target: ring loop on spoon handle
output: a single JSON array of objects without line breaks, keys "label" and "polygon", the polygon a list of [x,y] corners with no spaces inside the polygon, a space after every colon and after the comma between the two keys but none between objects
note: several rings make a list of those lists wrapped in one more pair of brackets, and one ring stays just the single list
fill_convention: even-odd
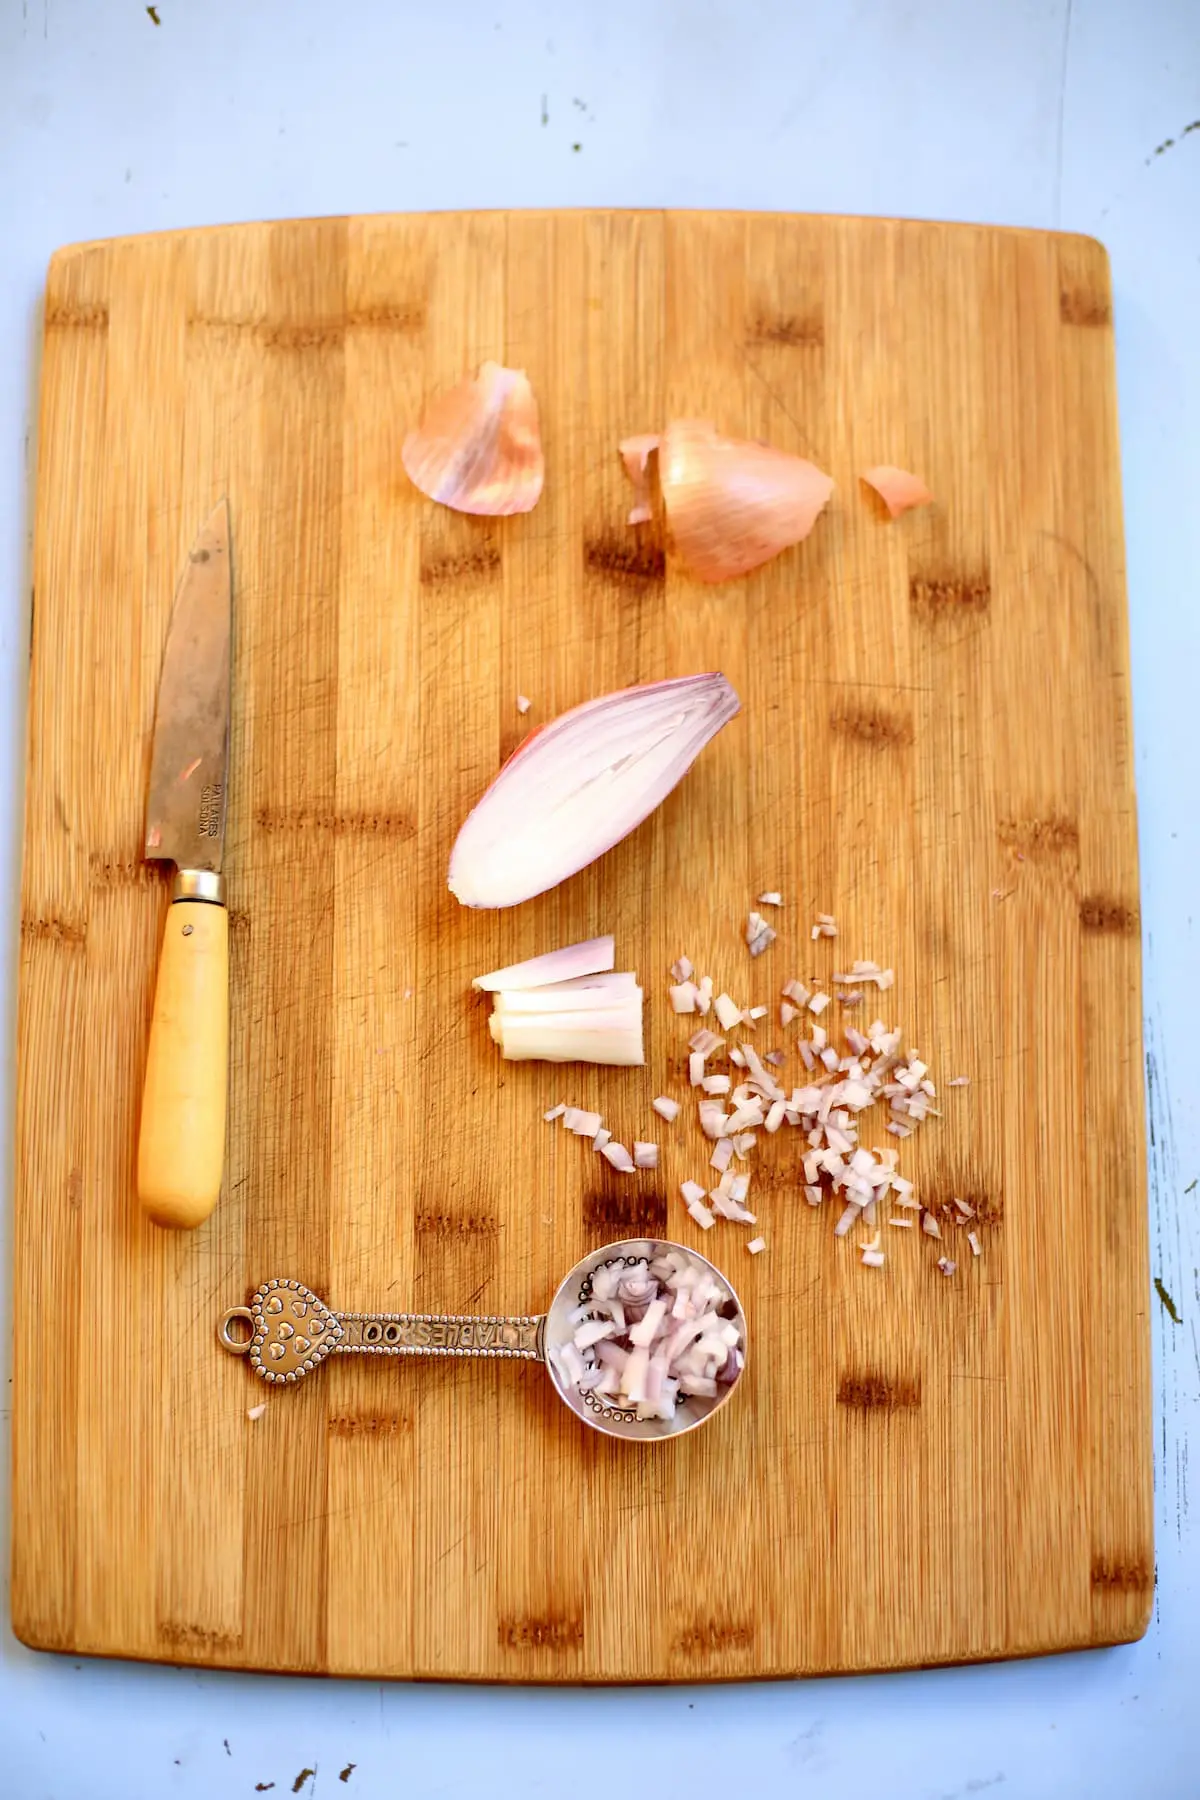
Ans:
[{"label": "ring loop on spoon handle", "polygon": [[[545,1316],[469,1316],[398,1313],[334,1313],[317,1295],[295,1280],[274,1279],[258,1287],[249,1306],[230,1308],[218,1322],[218,1340],[229,1353],[247,1355],[256,1375],[270,1384],[296,1384],[331,1355],[460,1356],[544,1361]],[[248,1328],[247,1334],[234,1330],[235,1322]]]}]

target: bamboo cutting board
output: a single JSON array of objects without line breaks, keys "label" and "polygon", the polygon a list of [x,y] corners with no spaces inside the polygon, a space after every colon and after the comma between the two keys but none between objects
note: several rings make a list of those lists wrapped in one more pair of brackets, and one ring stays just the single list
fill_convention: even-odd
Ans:
[{"label": "bamboo cutting board", "polygon": [[[702,214],[502,214],[314,220],[97,243],[55,257],[46,302],[21,960],[16,1268],[14,1628],[32,1646],[206,1664],[350,1674],[565,1682],[730,1678],[953,1662],[1128,1640],[1145,1629],[1153,1587],[1137,868],[1110,294],[1105,254],[1089,239],[931,224]],[[927,1204],[974,1203],[983,1253],[943,1279],[931,1239],[885,1228],[886,1268],[872,1272],[802,1199],[796,1133],[755,1153],[761,1258],[733,1224],[700,1238],[677,1193],[706,1163],[690,1113],[652,1133],[651,1096],[685,1090],[686,1022],[666,1013],[666,967],[684,950],[746,1005],[856,955],[897,968],[881,1008],[932,1065],[944,1110],[901,1153]],[[582,1431],[536,1365],[334,1363],[248,1420],[263,1389],[215,1345],[215,1319],[268,1276],[294,1276],[339,1308],[535,1311],[587,1247],[643,1231],[701,1244],[739,1283],[753,1339],[746,1385],[708,1430],[641,1451]],[[229,850],[234,1026],[226,1193],[194,1234],[165,1235],[140,1217],[132,1186],[137,1113],[165,883],[139,856],[154,699],[172,594],[193,532],[223,494],[235,521],[235,705]],[[730,676],[745,706],[655,818],[560,891],[499,916],[462,912],[443,881],[455,829],[504,756],[537,721],[617,685],[714,667]],[[839,485],[812,538],[751,577],[714,591],[685,577],[656,526],[632,531],[617,438],[681,414],[812,456]],[[501,1065],[468,982],[480,970],[606,929],[648,988],[645,1071]],[[540,400],[549,477],[538,509],[510,522],[466,520],[422,500],[401,474],[400,441],[428,397],[488,356],[527,368]],[[560,1098],[601,1109],[618,1136],[662,1141],[660,1173],[623,1178],[539,1115]],[[855,477],[880,460],[919,470],[938,503],[891,525]],[[779,942],[751,965],[741,932],[762,887],[784,892]],[[816,908],[839,918],[836,946],[808,940]]]}]

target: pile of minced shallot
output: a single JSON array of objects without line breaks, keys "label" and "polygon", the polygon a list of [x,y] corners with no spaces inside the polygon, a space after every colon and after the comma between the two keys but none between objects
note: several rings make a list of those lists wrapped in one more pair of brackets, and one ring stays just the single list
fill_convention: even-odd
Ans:
[{"label": "pile of minced shallot", "polygon": [[[942,1241],[940,1220],[916,1196],[913,1183],[900,1175],[898,1145],[868,1147],[861,1140],[868,1112],[883,1104],[885,1135],[901,1142],[937,1113],[937,1090],[919,1053],[903,1048],[903,1031],[878,1018],[860,1027],[844,1017],[839,1046],[832,1026],[819,1022],[832,1004],[846,1011],[861,1007],[868,987],[882,993],[894,987],[894,972],[868,960],[855,960],[848,970],[804,983],[792,977],[783,984],[778,1007],[781,1045],[760,1051],[747,1039],[730,1042],[733,1031],[756,1032],[772,1010],[765,1005],[742,1007],[683,956],[670,969],[669,997],[673,1013],[711,1015],[720,1031],[703,1026],[688,1039],[688,1079],[697,1096],[697,1122],[711,1145],[708,1161],[718,1178],[712,1188],[697,1180],[683,1180],[680,1190],[690,1218],[706,1231],[719,1217],[747,1227],[759,1222],[747,1203],[753,1178],[748,1161],[761,1140],[787,1126],[802,1134],[797,1186],[814,1209],[831,1197],[843,1202],[832,1231],[841,1238],[861,1224],[872,1235],[855,1243],[865,1268],[885,1266],[880,1225],[910,1231],[919,1224],[922,1235]],[[982,1254],[971,1203],[956,1196],[946,1222],[964,1232],[973,1257]],[[759,947],[764,921],[752,912],[745,942],[753,959],[776,940],[774,929]],[[832,916],[818,913],[810,940],[836,939],[839,930]],[[793,1054],[805,1066],[800,1084],[787,1083],[782,1072]],[[945,1277],[956,1273],[956,1260],[942,1255],[936,1266]],[[774,891],[760,895],[760,902],[779,907],[783,897]],[[767,1248],[761,1237],[745,1245],[753,1255]],[[711,1066],[725,1055],[731,1073]],[[957,1076],[949,1087],[969,1086],[967,1077]]]},{"label": "pile of minced shallot", "polygon": [[688,1398],[715,1400],[721,1390],[736,1381],[744,1366],[744,1345],[731,1292],[707,1267],[678,1248],[665,1248],[652,1260],[621,1260],[600,1266],[591,1277],[591,1294],[568,1315],[573,1334],[547,1351],[562,1383],[642,1420],[672,1420]]}]

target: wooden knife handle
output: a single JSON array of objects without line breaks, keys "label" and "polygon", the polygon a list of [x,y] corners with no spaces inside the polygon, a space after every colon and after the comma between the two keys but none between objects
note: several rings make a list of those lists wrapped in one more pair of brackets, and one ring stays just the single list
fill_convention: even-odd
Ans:
[{"label": "wooden knife handle", "polygon": [[145,1077],[138,1154],[137,1185],[141,1206],[155,1223],[169,1228],[193,1228],[208,1218],[219,1196],[224,1160],[227,1101],[229,1026],[228,915],[224,905],[182,898],[170,906],[161,950]]}]

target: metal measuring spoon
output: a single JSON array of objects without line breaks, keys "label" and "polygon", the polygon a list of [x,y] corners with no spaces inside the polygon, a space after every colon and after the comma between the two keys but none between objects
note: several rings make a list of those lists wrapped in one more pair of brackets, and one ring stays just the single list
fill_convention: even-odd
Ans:
[{"label": "metal measuring spoon", "polygon": [[[545,1363],[558,1395],[584,1423],[610,1436],[646,1440],[677,1436],[701,1425],[728,1400],[743,1375],[748,1333],[741,1305],[729,1279],[695,1251],[669,1241],[644,1239],[621,1241],[590,1252],[562,1280],[545,1314],[503,1317],[385,1313],[333,1312],[324,1301],[296,1280],[273,1279],[258,1288],[249,1305],[229,1308],[218,1323],[220,1345],[235,1355],[247,1355],[256,1375],[269,1384],[295,1385],[332,1355],[516,1357]],[[593,1275],[604,1265],[650,1262],[669,1251],[681,1252],[695,1267],[713,1276],[726,1295],[722,1314],[740,1328],[743,1369],[713,1397],[694,1396],[681,1400],[672,1419],[641,1419],[589,1392],[582,1392],[563,1376],[552,1350],[573,1339],[572,1314],[591,1300]],[[249,1326],[249,1336],[234,1334],[237,1323]]]}]

